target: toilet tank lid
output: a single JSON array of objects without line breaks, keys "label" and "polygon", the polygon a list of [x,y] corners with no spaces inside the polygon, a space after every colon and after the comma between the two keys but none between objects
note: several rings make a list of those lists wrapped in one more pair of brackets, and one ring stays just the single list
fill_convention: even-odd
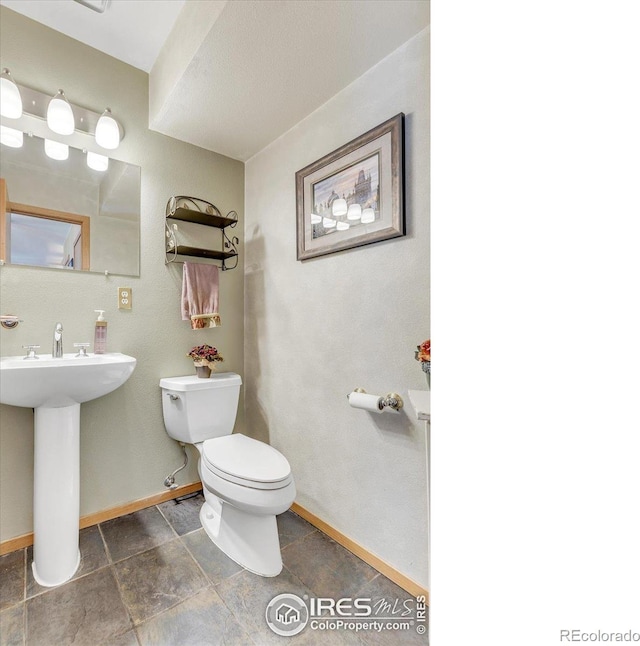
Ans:
[{"label": "toilet tank lid", "polygon": [[191,391],[207,389],[240,386],[242,382],[241,378],[238,374],[227,372],[225,373],[213,373],[208,379],[200,378],[195,375],[162,378],[159,384],[161,388],[176,391]]}]

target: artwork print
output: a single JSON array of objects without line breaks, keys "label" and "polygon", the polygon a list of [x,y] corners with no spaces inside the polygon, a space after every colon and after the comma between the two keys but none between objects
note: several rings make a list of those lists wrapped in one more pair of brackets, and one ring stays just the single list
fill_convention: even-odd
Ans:
[{"label": "artwork print", "polygon": [[325,156],[296,173],[297,225],[297,260],[304,260],[405,235],[403,149],[404,115],[399,114]]},{"label": "artwork print", "polygon": [[[313,184],[313,208],[311,219],[313,230],[312,236],[314,239],[341,230],[347,230],[346,224],[350,228],[354,228],[360,225],[373,222],[379,218],[379,204],[380,198],[379,175],[380,153],[375,154],[359,162],[332,176]],[[333,207],[340,198],[346,202],[347,214],[340,219],[335,215]]]}]

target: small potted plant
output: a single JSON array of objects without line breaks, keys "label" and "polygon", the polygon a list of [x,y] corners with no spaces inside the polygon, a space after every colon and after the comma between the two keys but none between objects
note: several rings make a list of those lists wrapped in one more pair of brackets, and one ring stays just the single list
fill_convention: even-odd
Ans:
[{"label": "small potted plant", "polygon": [[417,350],[415,353],[415,359],[421,363],[422,369],[426,376],[428,386],[430,387],[430,372],[431,360],[430,343],[430,339],[429,339],[422,342],[421,344],[417,346]]},{"label": "small potted plant", "polygon": [[219,353],[217,349],[207,344],[204,344],[191,349],[187,356],[193,359],[194,365],[196,369],[196,373],[199,378],[209,378],[211,374],[212,369],[215,369],[215,363],[224,361],[223,357]]}]

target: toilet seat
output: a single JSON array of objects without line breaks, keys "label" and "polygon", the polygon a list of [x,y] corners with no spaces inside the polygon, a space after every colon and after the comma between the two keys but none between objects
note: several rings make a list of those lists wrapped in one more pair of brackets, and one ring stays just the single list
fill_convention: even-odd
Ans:
[{"label": "toilet seat", "polygon": [[292,481],[292,477],[290,465],[284,456],[274,448],[264,443],[236,432],[236,434],[206,440],[202,446],[202,465],[210,472],[227,481],[246,487],[257,489],[280,489],[289,485]]}]

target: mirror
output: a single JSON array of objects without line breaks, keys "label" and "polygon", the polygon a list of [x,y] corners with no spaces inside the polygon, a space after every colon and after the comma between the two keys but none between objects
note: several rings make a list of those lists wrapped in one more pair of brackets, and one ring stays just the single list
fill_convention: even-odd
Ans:
[{"label": "mirror", "polygon": [[134,276],[139,276],[140,250],[140,167],[113,159],[108,159],[108,168],[104,171],[92,170],[87,164],[87,153],[69,146],[67,160],[54,160],[45,154],[45,140],[36,136],[24,136],[22,148],[13,148],[3,144],[0,159],[0,176],[2,180],[2,206],[0,214],[0,256],[7,264],[37,266],[63,270],[86,271]]}]

